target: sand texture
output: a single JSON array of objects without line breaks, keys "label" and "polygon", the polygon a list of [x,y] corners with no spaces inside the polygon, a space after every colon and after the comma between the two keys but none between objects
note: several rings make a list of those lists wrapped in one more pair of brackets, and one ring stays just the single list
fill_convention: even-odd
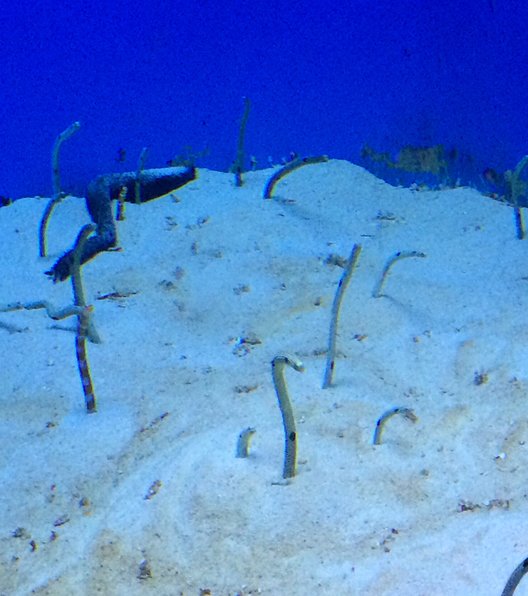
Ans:
[{"label": "sand texture", "polygon": [[[197,181],[171,195],[144,205],[126,205],[126,219],[118,224],[119,250],[103,253],[83,267],[85,289],[102,342],[87,347],[98,404],[98,413],[86,415],[75,357],[75,320],[52,321],[43,310],[0,312],[0,475],[2,486],[0,526],[0,595],[286,595],[330,594],[439,596],[500,594],[510,573],[528,553],[527,517],[528,437],[528,241],[516,240],[512,209],[468,189],[421,192],[391,187],[349,162],[333,160],[300,169],[279,182],[270,201],[261,196],[271,170],[248,173],[243,187],[235,188],[232,175],[201,170]],[[72,304],[71,283],[53,285],[43,273],[71,244],[88,217],[82,199],[70,197],[56,208],[48,230],[49,258],[38,259],[38,224],[47,199],[26,198],[0,210],[0,304],[46,300],[57,306]],[[284,352],[304,361],[305,373],[285,370],[298,430],[298,474],[287,484],[282,479],[284,434],[271,374],[271,359]],[[363,250],[342,303],[333,387],[322,389],[331,306],[345,260],[356,242]],[[397,251],[421,251],[427,256],[394,263],[379,298],[371,295],[387,259]],[[397,415],[387,422],[381,446],[371,444],[376,421],[388,408],[412,408],[416,423]],[[247,459],[235,458],[237,435],[248,426],[256,429]],[[515,594],[528,594],[527,581]]]}]

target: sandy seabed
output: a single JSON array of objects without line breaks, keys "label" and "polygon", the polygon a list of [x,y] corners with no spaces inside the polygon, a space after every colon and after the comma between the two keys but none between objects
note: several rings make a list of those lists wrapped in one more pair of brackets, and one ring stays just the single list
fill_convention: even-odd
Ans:
[{"label": "sandy seabed", "polygon": [[[0,595],[36,594],[283,595],[330,594],[439,596],[500,594],[510,573],[528,553],[528,423],[528,243],[515,238],[512,209],[468,189],[420,192],[389,186],[354,164],[335,160],[299,169],[278,183],[272,201],[261,198],[270,170],[247,173],[244,187],[235,189],[231,175],[201,169],[197,181],[156,202],[127,206],[125,221],[118,223],[119,251],[105,252],[83,267],[84,284],[103,343],[87,345],[98,405],[97,413],[87,416],[75,358],[74,320],[54,322],[41,310],[0,313],[0,466],[2,513],[0,517]],[[50,258],[38,259],[37,227],[47,200],[27,198],[0,210],[0,304],[46,300],[59,307],[72,303],[70,282],[54,285],[42,273],[70,246],[88,217],[82,199],[69,197],[55,209],[48,230]],[[304,361],[305,372],[285,371],[298,430],[298,474],[288,484],[282,478],[284,433],[271,375],[271,359],[284,352]],[[363,249],[342,305],[333,387],[322,390],[331,306],[345,260],[356,243]],[[386,260],[397,251],[422,251],[426,256],[395,263],[379,298],[371,297]],[[376,421],[384,411],[397,406],[413,409],[417,423],[396,415],[387,422],[381,446],[371,444]],[[237,435],[246,427],[256,428],[248,459],[235,458]],[[528,594],[528,579],[515,593]]]}]

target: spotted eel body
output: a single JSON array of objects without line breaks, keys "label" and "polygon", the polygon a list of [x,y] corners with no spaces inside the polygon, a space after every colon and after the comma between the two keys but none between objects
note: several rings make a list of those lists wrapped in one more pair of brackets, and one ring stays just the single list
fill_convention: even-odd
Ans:
[{"label": "spotted eel body", "polygon": [[86,306],[81,311],[78,317],[78,325],[75,343],[78,367],[85,399],[86,407],[88,413],[94,413],[96,410],[96,400],[87,357],[86,348],[86,339],[91,315],[93,310],[93,306]]}]

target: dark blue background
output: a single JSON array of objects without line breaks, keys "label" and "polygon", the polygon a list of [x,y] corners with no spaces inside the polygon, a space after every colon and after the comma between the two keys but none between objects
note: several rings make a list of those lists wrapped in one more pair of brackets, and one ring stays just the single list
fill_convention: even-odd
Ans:
[{"label": "dark blue background", "polygon": [[[83,128],[63,147],[63,177],[66,187],[79,189],[94,174],[135,167],[142,146],[150,147],[147,168],[162,165],[189,144],[196,152],[208,146],[211,153],[198,164],[226,170],[234,158],[244,95],[252,100],[246,148],[264,166],[269,154],[277,161],[293,150],[303,154],[322,154],[359,161],[362,144],[369,143],[379,150],[394,150],[408,143],[452,145],[475,156],[475,177],[485,164],[502,170],[515,164],[528,150],[528,6],[524,0],[430,0],[243,1],[223,0],[82,2],[22,1],[1,8],[0,129],[2,143],[0,195],[51,194],[50,152],[55,137],[73,121],[80,120]],[[127,161],[122,165],[114,161],[119,147],[126,148]]]}]

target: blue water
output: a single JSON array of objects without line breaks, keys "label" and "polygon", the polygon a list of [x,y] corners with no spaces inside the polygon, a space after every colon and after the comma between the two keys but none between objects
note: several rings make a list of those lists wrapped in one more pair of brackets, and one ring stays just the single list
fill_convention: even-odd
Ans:
[{"label": "blue water", "polygon": [[74,121],[81,121],[83,129],[64,145],[62,159],[64,186],[77,191],[96,173],[135,168],[141,147],[149,146],[147,167],[161,166],[190,145],[195,153],[208,148],[208,155],[198,160],[199,165],[227,170],[235,156],[238,130],[245,95],[252,100],[245,150],[264,168],[270,155],[276,163],[291,153],[320,154],[361,162],[361,148],[366,142],[377,150],[395,152],[405,144],[430,145],[440,143],[464,153],[464,176],[478,181],[485,166],[503,170],[514,165],[528,150],[528,4],[520,0],[458,0],[434,2],[426,0],[328,0],[237,2],[232,0],[146,1],[21,1],[3,6],[0,18],[2,37],[0,125],[2,156],[0,194],[13,197],[51,193],[50,151],[56,135]]}]

